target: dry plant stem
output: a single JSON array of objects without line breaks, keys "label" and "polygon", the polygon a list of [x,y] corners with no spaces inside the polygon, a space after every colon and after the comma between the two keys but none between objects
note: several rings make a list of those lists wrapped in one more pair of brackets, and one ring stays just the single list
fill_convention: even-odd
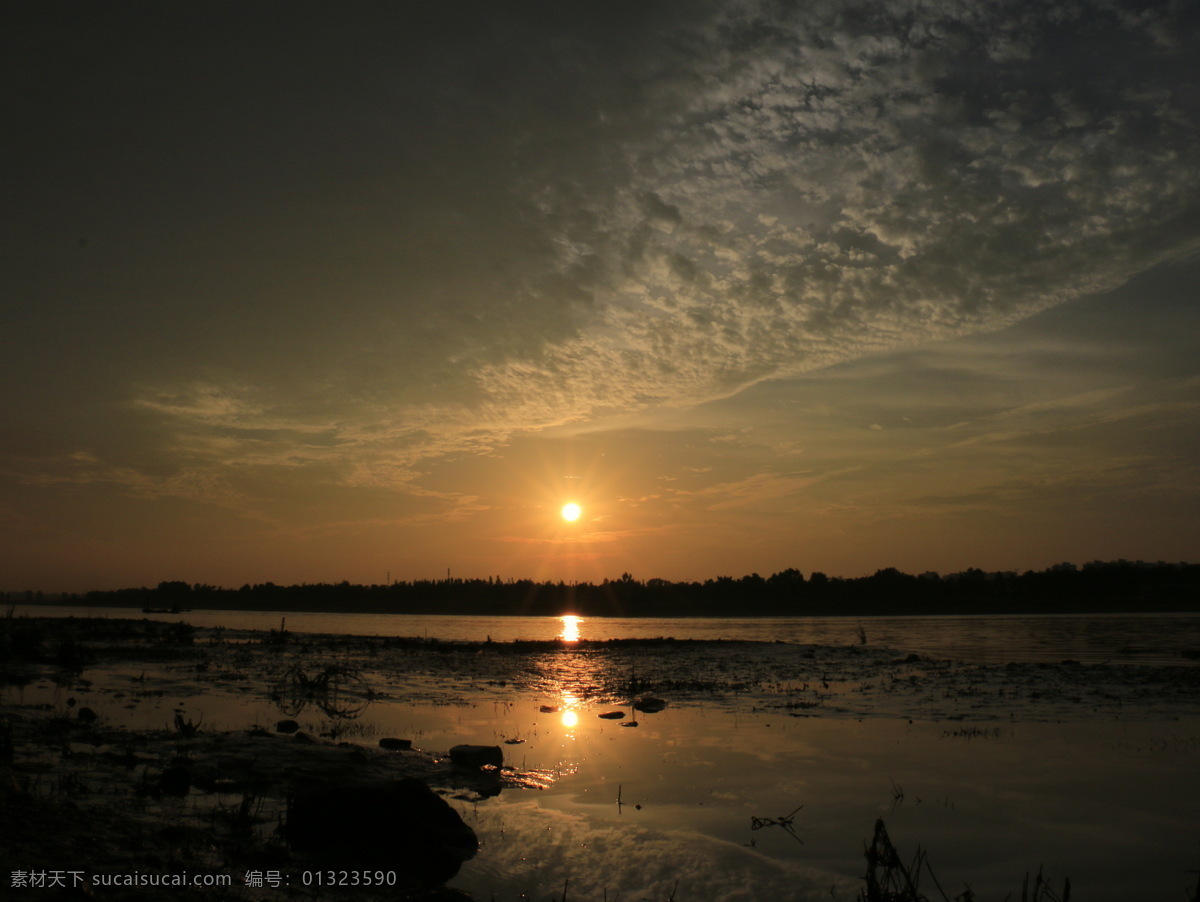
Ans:
[{"label": "dry plant stem", "polygon": [[1200,902],[1200,867],[1197,870],[1197,882],[1196,889],[1190,898],[1189,902]]}]

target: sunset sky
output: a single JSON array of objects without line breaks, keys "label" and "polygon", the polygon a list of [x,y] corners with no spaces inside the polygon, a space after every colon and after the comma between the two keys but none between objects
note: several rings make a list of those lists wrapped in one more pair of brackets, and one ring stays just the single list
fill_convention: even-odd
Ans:
[{"label": "sunset sky", "polygon": [[[1200,6],[1190,2],[671,2],[419,3],[352,2],[43,2],[1,6],[0,291],[0,589],[84,590],[183,581],[221,585],[462,577],[698,579],[795,568],[851,577],[891,566],[907,571],[1022,570],[1096,559],[1200,560]],[[568,500],[582,507],[574,523],[559,515]]]}]

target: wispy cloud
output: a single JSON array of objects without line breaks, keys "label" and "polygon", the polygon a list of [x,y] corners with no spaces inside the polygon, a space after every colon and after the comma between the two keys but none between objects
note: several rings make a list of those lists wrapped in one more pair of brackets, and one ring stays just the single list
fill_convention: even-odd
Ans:
[{"label": "wispy cloud", "polygon": [[710,485],[692,492],[677,491],[672,493],[676,498],[686,495],[702,501],[707,510],[715,511],[746,507],[761,510],[779,503],[784,499],[819,480],[819,476],[789,476],[770,473],[760,473],[735,482],[729,482]]},{"label": "wispy cloud", "polygon": [[[680,23],[671,44],[637,50],[662,56],[655,82],[620,111],[596,109],[587,150],[571,145],[551,168],[543,156],[517,171],[508,189],[531,204],[526,226],[531,244],[554,251],[512,260],[514,280],[486,298],[475,284],[447,303],[461,311],[453,356],[463,390],[368,402],[351,382],[329,403],[309,403],[290,386],[286,404],[265,385],[209,384],[162,390],[139,401],[192,433],[223,432],[222,455],[272,458],[281,466],[341,460],[352,484],[404,485],[419,461],[444,454],[489,452],[519,434],[625,412],[702,403],[769,378],[786,377],[883,350],[1000,326],[1073,297],[1113,288],[1152,264],[1196,248],[1200,134],[1178,80],[1186,74],[1185,49],[1159,39],[1175,22],[1168,7],[1133,18],[1101,1],[1016,10],[898,2],[877,4],[861,15],[838,4],[739,4]],[[521,345],[488,334],[497,306],[519,311],[531,331]],[[563,307],[546,292],[570,284],[576,300]],[[492,136],[498,153],[519,136],[501,130]]]},{"label": "wispy cloud", "polygon": [[8,474],[24,484],[44,487],[69,485],[74,486],[105,485],[121,487],[134,496],[151,500],[169,498],[214,503],[233,508],[243,507],[249,499],[217,473],[205,467],[178,470],[167,475],[153,475],[139,469],[108,464],[89,452],[81,451],[52,460],[45,459],[10,462]]},{"label": "wispy cloud", "polygon": [[[28,487],[197,503],[297,529],[489,521],[492,535],[516,534],[484,508],[503,508],[499,460],[527,442],[626,434],[641,469],[676,481],[605,487],[639,503],[640,526],[686,509],[708,515],[829,509],[859,497],[904,494],[853,481],[928,466],[941,453],[987,459],[1102,431],[1110,449],[1122,423],[1160,435],[1171,415],[1193,417],[1188,391],[1140,392],[1135,371],[1188,376],[1195,330],[1159,330],[1154,358],[1123,334],[1143,304],[1136,290],[1107,312],[1112,328],[1079,336],[1066,326],[1020,333],[1026,344],[941,349],[930,342],[997,333],[1200,250],[1200,77],[1192,57],[1200,26],[1186,5],[1079,0],[1049,4],[737,0],[614,7],[431,9],[418,17],[382,4],[321,35],[303,17],[280,26],[251,5],[224,20],[166,4],[97,45],[91,12],[65,20],[29,8],[36,40],[14,40],[12,63],[30,85],[10,124],[21,154],[7,185],[4,358],[20,384],[1,399],[0,465],[27,515],[37,508]],[[645,429],[677,432],[669,467]],[[163,58],[184,17],[197,39]],[[94,80],[59,79],[54,73],[90,66]],[[319,64],[297,66],[307,46],[322,47]],[[538,477],[535,493],[557,493],[563,484]],[[1175,289],[1176,313],[1195,296]],[[1128,365],[1130,379],[1097,378]],[[1003,482],[977,469],[975,485]]]}]

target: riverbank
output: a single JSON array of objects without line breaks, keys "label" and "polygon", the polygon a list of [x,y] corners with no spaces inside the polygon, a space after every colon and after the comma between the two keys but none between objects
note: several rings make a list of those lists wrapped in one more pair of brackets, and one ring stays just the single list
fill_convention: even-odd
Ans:
[{"label": "riverbank", "polygon": [[[617,888],[614,861],[585,863],[543,833],[552,828],[595,850],[613,842],[611,830],[675,850],[716,844],[714,854],[731,855],[736,842],[759,843],[740,865],[765,876],[791,864],[795,849],[769,848],[765,834],[738,839],[738,811],[777,817],[806,802],[815,817],[825,792],[845,827],[826,826],[839,849],[808,880],[816,899],[834,882],[848,901],[861,871],[860,849],[879,810],[855,806],[859,786],[839,783],[838,757],[898,743],[914,747],[871,779],[889,799],[891,779],[910,786],[909,808],[885,811],[901,831],[922,804],[911,787],[952,769],[962,750],[946,743],[980,743],[964,766],[970,782],[999,780],[1026,736],[1060,737],[1064,728],[1103,738],[1113,730],[1151,744],[1161,725],[1200,717],[1200,668],[1055,662],[996,663],[948,660],[864,644],[810,645],[783,642],[639,640],[458,642],[412,637],[325,635],[194,627],[179,621],[15,617],[3,622],[8,641],[0,697],[5,800],[0,855],[11,870],[226,874],[242,886],[186,890],[198,899],[338,898],[339,888],[296,885],[307,868],[284,834],[288,797],[303,785],[337,779],[383,781],[412,776],[433,787],[479,834],[483,850],[452,883],[477,898],[536,879],[550,897],[568,875],[581,899]],[[501,748],[505,769],[468,779],[447,760],[450,747],[462,741]],[[96,898],[152,898],[144,888],[95,887]],[[956,815],[949,808],[932,823],[919,816],[911,824],[934,836]],[[627,820],[605,828],[610,810],[594,803],[612,793]],[[291,875],[291,885],[244,886],[254,874]],[[667,703],[660,712],[631,705],[649,695]],[[636,869],[619,874],[626,888],[648,878]],[[696,797],[698,775],[723,789]],[[457,891],[441,887],[410,890],[437,899]],[[799,755],[807,761],[805,782],[787,764]],[[537,873],[521,871],[526,862],[543,861]]]},{"label": "riverbank", "polygon": [[[889,567],[861,577],[839,577],[788,569],[765,578],[757,574],[676,583],[661,579],[639,580],[628,573],[597,583],[538,582],[530,579],[446,579],[367,585],[348,583],[279,586],[273,582],[230,588],[166,580],[154,588],[140,587],[53,596],[59,603],[127,607],[143,610],[230,610],[326,612],[337,611],[379,615],[424,614],[613,617],[941,616],[1092,613],[1200,612],[1200,564],[1124,561],[1060,564],[1043,571],[985,573],[977,568],[943,576],[930,571],[916,576]],[[42,593],[3,593],[6,604],[48,598]]]},{"label": "riverbank", "polygon": [[[396,849],[380,866],[347,877],[355,886],[337,886],[340,864],[312,847],[300,852],[288,824],[298,798],[321,787],[386,786],[412,780],[466,798],[491,796],[516,775],[459,768],[448,757],[397,741],[384,748],[310,734],[289,718],[244,724],[238,729],[199,714],[210,668],[216,681],[238,680],[240,693],[273,699],[281,711],[290,704],[336,706],[366,702],[326,685],[293,686],[301,697],[282,700],[279,680],[270,680],[287,644],[269,636],[198,636],[188,625],[136,621],[12,618],[0,625],[5,653],[0,663],[0,859],[6,885],[52,899],[149,899],[168,889],[173,898],[219,900],[318,898],[453,900],[467,897],[441,885],[447,877]],[[219,667],[231,657],[255,671],[253,677]],[[362,886],[363,882],[383,884],[377,892]]]}]

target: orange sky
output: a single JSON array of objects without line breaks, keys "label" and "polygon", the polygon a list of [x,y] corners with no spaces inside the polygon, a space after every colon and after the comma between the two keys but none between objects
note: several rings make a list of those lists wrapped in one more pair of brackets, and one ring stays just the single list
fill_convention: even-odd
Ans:
[{"label": "orange sky", "polygon": [[[20,4],[3,30],[6,111],[2,354],[6,364],[0,444],[0,590],[80,591],[180,580],[221,585],[462,577],[698,579],[795,568],[852,576],[891,566],[904,570],[1021,569],[1106,558],[1198,559],[1200,128],[1195,16],[1164,1],[1128,15],[1096,0],[1025,13],[876,1],[864,7],[713,3],[452,10],[372,5],[220,8],[186,1],[55,13],[49,5]],[[574,524],[559,515],[568,499],[584,508]]]}]

